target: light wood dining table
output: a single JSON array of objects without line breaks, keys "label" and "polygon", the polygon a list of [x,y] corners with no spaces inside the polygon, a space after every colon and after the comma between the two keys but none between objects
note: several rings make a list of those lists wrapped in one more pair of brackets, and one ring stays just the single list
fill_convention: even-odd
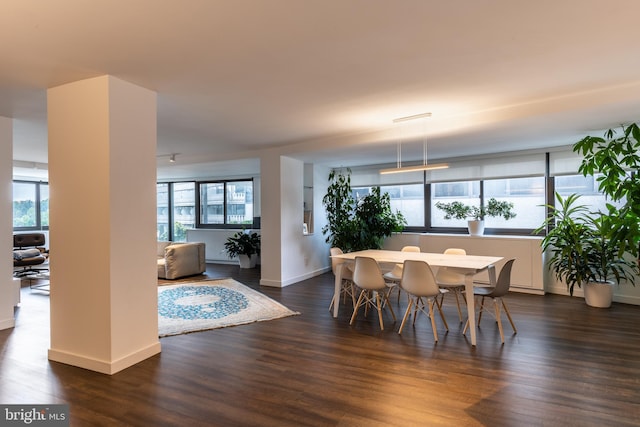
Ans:
[{"label": "light wood dining table", "polygon": [[503,257],[487,256],[445,254],[439,253],[407,252],[388,250],[364,250],[331,256],[334,258],[346,260],[336,269],[333,303],[333,318],[338,316],[342,278],[342,271],[348,263],[353,263],[358,256],[374,258],[378,263],[402,264],[407,260],[418,260],[427,262],[431,267],[447,267],[465,276],[465,290],[469,323],[469,328],[471,332],[471,345],[476,347],[476,332],[475,305],[473,290],[473,279],[475,275],[483,271],[488,271],[489,279],[492,286],[496,284],[495,264],[503,259]]}]

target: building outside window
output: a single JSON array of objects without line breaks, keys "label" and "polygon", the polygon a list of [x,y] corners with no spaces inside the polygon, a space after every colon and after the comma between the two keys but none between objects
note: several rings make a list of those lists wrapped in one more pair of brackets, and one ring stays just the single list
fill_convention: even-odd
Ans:
[{"label": "building outside window", "polygon": [[199,183],[199,198],[200,212],[199,225],[206,226],[244,225],[252,226],[254,219],[253,180],[243,180],[241,181],[227,181]]}]

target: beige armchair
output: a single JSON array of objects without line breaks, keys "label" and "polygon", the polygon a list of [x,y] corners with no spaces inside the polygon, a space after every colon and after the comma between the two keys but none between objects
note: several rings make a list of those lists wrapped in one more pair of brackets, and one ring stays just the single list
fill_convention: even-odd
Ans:
[{"label": "beige armchair", "polygon": [[204,273],[206,269],[205,256],[205,244],[194,242],[176,242],[158,241],[158,258],[157,262],[158,274],[158,278],[167,279],[176,279],[182,277]]}]

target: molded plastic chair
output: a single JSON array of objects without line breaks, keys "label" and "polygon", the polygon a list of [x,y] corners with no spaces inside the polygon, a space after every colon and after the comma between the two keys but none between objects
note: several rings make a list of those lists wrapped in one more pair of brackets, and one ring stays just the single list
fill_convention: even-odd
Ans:
[{"label": "molded plastic chair", "polygon": [[[342,267],[342,280],[340,294],[343,298],[343,304],[347,296],[350,296],[352,301],[352,306],[355,307],[356,301],[356,293],[353,282],[353,271],[351,265],[346,265]],[[336,258],[331,258],[332,271],[335,277],[337,273],[337,268],[346,261],[345,260]],[[345,253],[339,248],[333,246],[330,250],[330,255],[339,255]],[[335,301],[332,297],[329,310],[331,310]]]},{"label": "molded plastic chair", "polygon": [[[430,317],[435,342],[438,341],[437,333],[433,310],[434,304],[438,310],[445,326],[448,332],[448,325],[442,311],[440,306],[437,302],[437,298],[440,294],[440,290],[437,284],[431,267],[425,261],[417,261],[407,260],[404,264],[403,275],[402,280],[400,285],[409,297],[409,303],[406,310],[398,333],[401,334],[407,319],[413,307],[414,310],[414,325],[419,311],[421,311]],[[425,308],[428,308],[428,313],[425,312]]]},{"label": "molded plastic chair", "polygon": [[[497,321],[502,343],[504,343],[504,336],[501,318],[501,306],[503,307],[515,335],[517,331],[507,306],[503,298],[509,291],[512,266],[516,259],[509,259],[500,271],[495,287],[474,287],[474,295],[482,298],[479,311],[478,320],[478,326],[479,328],[483,310],[485,311],[484,301],[486,297],[492,298],[494,309],[493,314]],[[466,333],[469,323],[467,320],[463,333]]]},{"label": "molded plastic chair", "polygon": [[388,297],[389,289],[384,279],[379,265],[375,259],[367,257],[355,257],[355,266],[353,276],[353,282],[361,291],[355,305],[350,324],[354,324],[359,308],[365,306],[365,315],[367,314],[369,306],[375,307],[378,313],[381,330],[384,330],[382,311],[383,307],[388,307],[395,323],[396,318],[392,308],[388,301]]},{"label": "molded plastic chair", "polygon": [[[441,289],[449,292],[443,292],[440,299],[439,304],[441,307],[443,302],[445,293],[451,292],[455,296],[460,322],[464,321],[460,303],[460,296],[466,304],[465,291],[465,276],[445,267],[440,267],[436,274],[436,281]],[[464,249],[456,248],[449,248],[444,251],[444,254],[449,254],[466,255],[466,251]]]},{"label": "molded plastic chair", "polygon": [[[403,270],[403,264],[396,264],[391,271],[384,274],[384,278],[389,282],[396,285],[400,284],[402,278]],[[403,252],[420,252],[420,248],[417,246],[405,246],[400,250]],[[398,293],[398,298],[399,298],[401,290],[400,286],[397,287]]]}]

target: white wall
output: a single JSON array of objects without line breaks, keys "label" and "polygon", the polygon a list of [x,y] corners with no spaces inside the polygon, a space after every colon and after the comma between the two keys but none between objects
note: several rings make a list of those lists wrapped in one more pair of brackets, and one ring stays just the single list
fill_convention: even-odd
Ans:
[{"label": "white wall", "polygon": [[12,246],[10,246],[12,231],[12,165],[13,149],[12,130],[13,120],[5,117],[0,117],[0,234],[3,238],[4,245],[0,245],[0,329],[6,329],[14,326],[14,286],[12,274],[13,270],[12,253]]}]

